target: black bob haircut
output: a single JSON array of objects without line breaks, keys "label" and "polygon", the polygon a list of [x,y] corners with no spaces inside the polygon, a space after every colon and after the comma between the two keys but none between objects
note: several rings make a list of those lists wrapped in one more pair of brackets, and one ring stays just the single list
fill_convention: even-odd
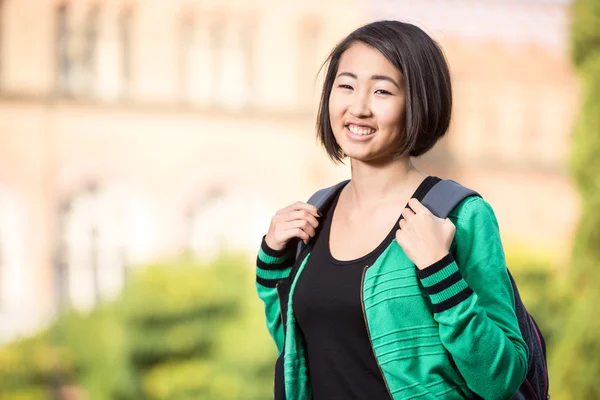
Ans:
[{"label": "black bob haircut", "polygon": [[330,122],[329,105],[330,95],[336,76],[341,56],[354,43],[361,42],[381,52],[403,74],[405,86],[405,118],[403,139],[394,155],[399,158],[407,156],[417,157],[423,155],[435,145],[438,140],[444,136],[450,124],[452,105],[452,93],[449,69],[443,52],[439,45],[421,29],[414,25],[397,21],[377,21],[363,26],[351,33],[332,50],[323,66],[327,66],[318,112],[316,129],[319,142],[323,145],[331,159],[341,163],[345,155],[335,139]]}]

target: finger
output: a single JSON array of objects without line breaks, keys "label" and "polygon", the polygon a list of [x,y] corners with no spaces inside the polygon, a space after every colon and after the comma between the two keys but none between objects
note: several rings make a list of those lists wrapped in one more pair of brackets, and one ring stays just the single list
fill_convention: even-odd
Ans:
[{"label": "finger", "polygon": [[316,233],[315,228],[306,220],[301,219],[299,220],[295,220],[287,222],[284,229],[294,229],[298,228],[302,230],[307,233],[310,237],[314,237]]},{"label": "finger", "polygon": [[401,219],[399,223],[400,229],[404,228],[404,227],[407,223],[408,222],[404,219]]},{"label": "finger", "polygon": [[307,245],[311,237],[309,234],[300,228],[289,227],[291,228],[279,231],[278,235],[278,240],[285,243],[289,242],[290,239],[294,238],[298,238],[302,240]]},{"label": "finger", "polygon": [[408,203],[409,207],[412,209],[415,214],[421,212],[428,212],[428,210],[419,200],[415,198],[411,198]]},{"label": "finger", "polygon": [[316,217],[320,217],[322,215],[321,214],[318,209],[314,206],[307,203],[298,201],[298,202],[292,204],[277,212],[278,214],[282,214],[292,212],[290,211],[304,210]]},{"label": "finger", "polygon": [[284,214],[284,221],[289,222],[289,221],[298,220],[306,220],[311,224],[313,228],[317,228],[319,224],[318,220],[311,214],[308,211],[304,210],[299,210],[297,211],[293,211],[287,214]]},{"label": "finger", "polygon": [[292,228],[285,231],[285,233],[289,235],[289,239],[295,237],[301,239],[306,244],[308,244],[308,242],[311,238],[311,236],[306,232],[300,228]]},{"label": "finger", "polygon": [[402,215],[405,220],[410,221],[411,218],[414,217],[415,213],[409,208],[407,207],[402,211]]},{"label": "finger", "polygon": [[445,218],[444,221],[445,225],[449,230],[456,231],[456,227],[455,225],[450,218]]},{"label": "finger", "polygon": [[396,231],[396,240],[398,244],[402,247],[404,240],[403,242],[404,237],[402,229],[400,229]]}]

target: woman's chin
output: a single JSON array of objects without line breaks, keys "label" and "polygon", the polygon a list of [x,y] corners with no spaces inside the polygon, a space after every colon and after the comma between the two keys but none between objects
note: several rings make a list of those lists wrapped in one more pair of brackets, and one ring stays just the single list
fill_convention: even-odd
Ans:
[{"label": "woman's chin", "polygon": [[372,164],[387,164],[393,161],[394,159],[393,155],[386,152],[378,153],[370,151],[359,151],[355,150],[353,151],[349,149],[348,151],[344,151],[348,159],[358,162]]}]

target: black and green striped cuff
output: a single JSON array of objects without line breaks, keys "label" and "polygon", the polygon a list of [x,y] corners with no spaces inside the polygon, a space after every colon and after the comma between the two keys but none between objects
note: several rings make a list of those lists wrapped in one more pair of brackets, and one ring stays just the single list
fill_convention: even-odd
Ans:
[{"label": "black and green striped cuff", "polygon": [[281,279],[266,279],[262,278],[259,276],[256,277],[256,282],[260,285],[267,288],[276,288],[277,284],[280,280]]},{"label": "black and green striped cuff", "polygon": [[261,250],[267,255],[271,257],[277,258],[284,257],[287,253],[287,248],[285,248],[281,250],[274,250],[270,248],[266,242],[266,234],[262,239],[261,246]]},{"label": "black and green striped cuff", "polygon": [[279,270],[288,268],[294,263],[294,252],[288,248],[285,248],[281,250],[274,250],[270,248],[266,242],[265,237],[263,237],[257,259],[257,267],[258,267],[264,270]]},{"label": "black and green striped cuff", "polygon": [[264,287],[274,288],[278,281],[289,276],[294,262],[294,254],[290,251],[287,248],[279,251],[271,249],[267,244],[264,236],[263,238],[256,262],[256,282]]},{"label": "black and green striped cuff", "polygon": [[459,304],[468,298],[473,292],[472,290],[463,279],[456,263],[450,252],[449,254],[430,266],[422,270],[417,270],[417,276],[421,281],[432,302],[434,312],[438,313],[449,309]]}]

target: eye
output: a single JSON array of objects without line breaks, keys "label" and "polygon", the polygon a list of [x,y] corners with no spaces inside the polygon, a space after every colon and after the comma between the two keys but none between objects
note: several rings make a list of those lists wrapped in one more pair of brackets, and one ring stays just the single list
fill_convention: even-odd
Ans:
[{"label": "eye", "polygon": [[345,84],[341,84],[337,86],[339,87],[339,88],[351,90],[354,89],[349,85]]},{"label": "eye", "polygon": [[382,89],[377,89],[375,93],[378,94],[389,95],[393,94],[392,93],[386,90]]}]

